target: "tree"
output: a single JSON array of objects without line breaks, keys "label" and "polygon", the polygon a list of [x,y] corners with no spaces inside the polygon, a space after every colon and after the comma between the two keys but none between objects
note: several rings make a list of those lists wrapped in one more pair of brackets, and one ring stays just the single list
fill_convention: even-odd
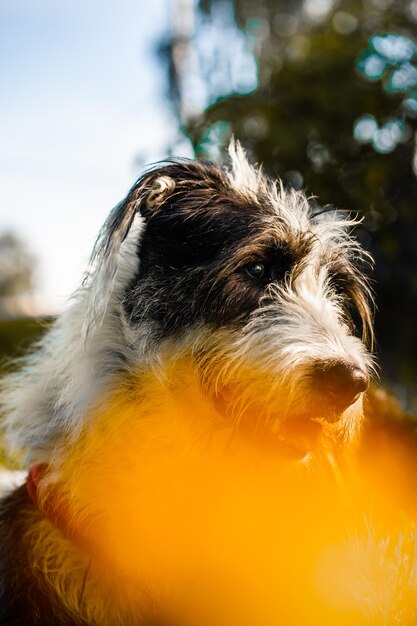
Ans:
[{"label": "tree", "polygon": [[0,235],[0,299],[16,296],[20,296],[27,293],[30,293],[33,287],[33,275],[35,263],[34,257],[28,250],[24,242],[12,232],[7,232]]},{"label": "tree", "polygon": [[[217,23],[217,35],[222,44],[223,61],[234,54],[229,22],[218,17],[233,8],[235,36],[243,38],[257,63],[258,75],[254,84],[243,89],[230,89],[228,94],[207,90],[204,110],[184,116],[184,105],[181,110],[181,123],[198,156],[218,156],[217,146],[225,146],[232,132],[242,141],[254,160],[262,163],[269,173],[296,187],[302,187],[322,205],[330,204],[364,216],[364,222],[357,234],[376,259],[375,284],[377,306],[376,329],[385,377],[414,383],[417,366],[417,206],[416,156],[417,118],[417,4],[410,0],[339,0],[292,0],[208,0],[200,3],[196,30],[188,45],[195,55],[205,57],[200,43],[203,30]],[[177,99],[185,98],[183,71],[188,65],[183,61],[177,65]],[[204,79],[204,63],[200,63],[200,73]]]}]

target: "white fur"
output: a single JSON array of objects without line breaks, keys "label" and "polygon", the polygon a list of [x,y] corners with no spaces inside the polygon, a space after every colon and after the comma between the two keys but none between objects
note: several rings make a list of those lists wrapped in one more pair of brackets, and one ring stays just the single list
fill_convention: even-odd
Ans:
[{"label": "white fur", "polygon": [[[43,461],[50,458],[51,448],[56,440],[69,433],[75,437],[82,426],[86,410],[111,381],[115,367],[114,358],[115,351],[125,356],[130,352],[129,330],[124,321],[120,302],[127,284],[139,268],[136,246],[143,230],[143,217],[136,215],[130,233],[121,244],[114,261],[115,269],[100,265],[100,258],[87,283],[71,299],[67,308],[58,318],[42,340],[34,354],[27,358],[18,372],[7,377],[2,383],[2,406],[11,449],[18,452],[27,451],[29,460]],[[86,338],[83,330],[92,310],[101,310],[101,320],[95,319],[95,324]],[[114,270],[115,276],[111,289],[106,289],[105,281]],[[95,304],[96,293],[100,300],[100,304]]]}]

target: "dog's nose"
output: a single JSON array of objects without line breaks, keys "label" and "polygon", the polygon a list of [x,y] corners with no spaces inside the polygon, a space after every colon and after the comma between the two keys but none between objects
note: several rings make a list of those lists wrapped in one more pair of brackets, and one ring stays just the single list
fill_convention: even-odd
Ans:
[{"label": "dog's nose", "polygon": [[335,362],[327,363],[322,362],[316,366],[314,376],[316,384],[318,384],[320,393],[336,408],[343,410],[352,404],[358,398],[359,394],[365,391],[368,385],[368,376],[358,367],[349,362],[339,361]]}]

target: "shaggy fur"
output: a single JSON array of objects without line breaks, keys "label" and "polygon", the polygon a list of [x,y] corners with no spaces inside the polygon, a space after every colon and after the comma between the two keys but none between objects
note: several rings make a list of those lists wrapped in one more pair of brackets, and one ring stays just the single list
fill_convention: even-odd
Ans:
[{"label": "shaggy fur", "polygon": [[[116,535],[127,535],[135,546],[137,527],[130,520],[144,520],[144,533],[160,521],[134,509],[135,493],[148,494],[147,510],[152,509],[152,489],[142,483],[155,464],[166,469],[156,483],[169,502],[182,474],[169,456],[173,440],[188,464],[195,450],[215,449],[226,464],[229,449],[256,450],[256,459],[271,455],[294,467],[322,455],[329,459],[357,436],[362,420],[362,399],[373,365],[367,345],[372,337],[369,288],[362,272],[368,257],[349,233],[356,221],[330,210],[314,215],[305,196],[273,182],[248,164],[240,145],[230,145],[231,169],[225,172],[213,164],[182,160],[169,161],[146,172],[110,215],[97,240],[86,279],[68,307],[18,372],[5,380],[2,399],[5,424],[11,448],[24,456],[29,464],[48,464],[39,488],[39,509],[21,487],[2,502],[0,524],[0,625],[10,624],[149,624],[164,613],[164,597],[155,597],[148,570],[130,576],[120,545],[96,559],[96,554]],[[81,541],[73,541],[51,522],[51,502],[59,502],[69,526],[84,522]],[[118,581],[126,581],[115,588],[115,558]],[[207,476],[196,470],[204,486]]]}]

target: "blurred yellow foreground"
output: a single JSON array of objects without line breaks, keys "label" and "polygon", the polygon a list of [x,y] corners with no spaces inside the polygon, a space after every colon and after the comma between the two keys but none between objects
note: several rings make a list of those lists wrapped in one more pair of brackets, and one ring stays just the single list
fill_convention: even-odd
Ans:
[{"label": "blurred yellow foreground", "polygon": [[133,589],[144,590],[137,597],[139,615],[145,595],[174,624],[190,626],[333,626],[411,624],[417,623],[417,587],[414,474],[413,455],[400,437],[391,442],[378,431],[364,438],[362,445],[336,457],[330,453],[300,461],[283,461],[271,452],[242,438],[230,424],[213,426],[213,409],[192,386],[174,393],[167,380],[150,380],[146,390],[129,381],[92,414],[88,428],[76,439],[68,440],[54,468],[57,478],[44,491],[45,501],[57,490],[77,522],[79,536],[94,556],[96,574],[120,600],[125,594],[132,603]]}]

